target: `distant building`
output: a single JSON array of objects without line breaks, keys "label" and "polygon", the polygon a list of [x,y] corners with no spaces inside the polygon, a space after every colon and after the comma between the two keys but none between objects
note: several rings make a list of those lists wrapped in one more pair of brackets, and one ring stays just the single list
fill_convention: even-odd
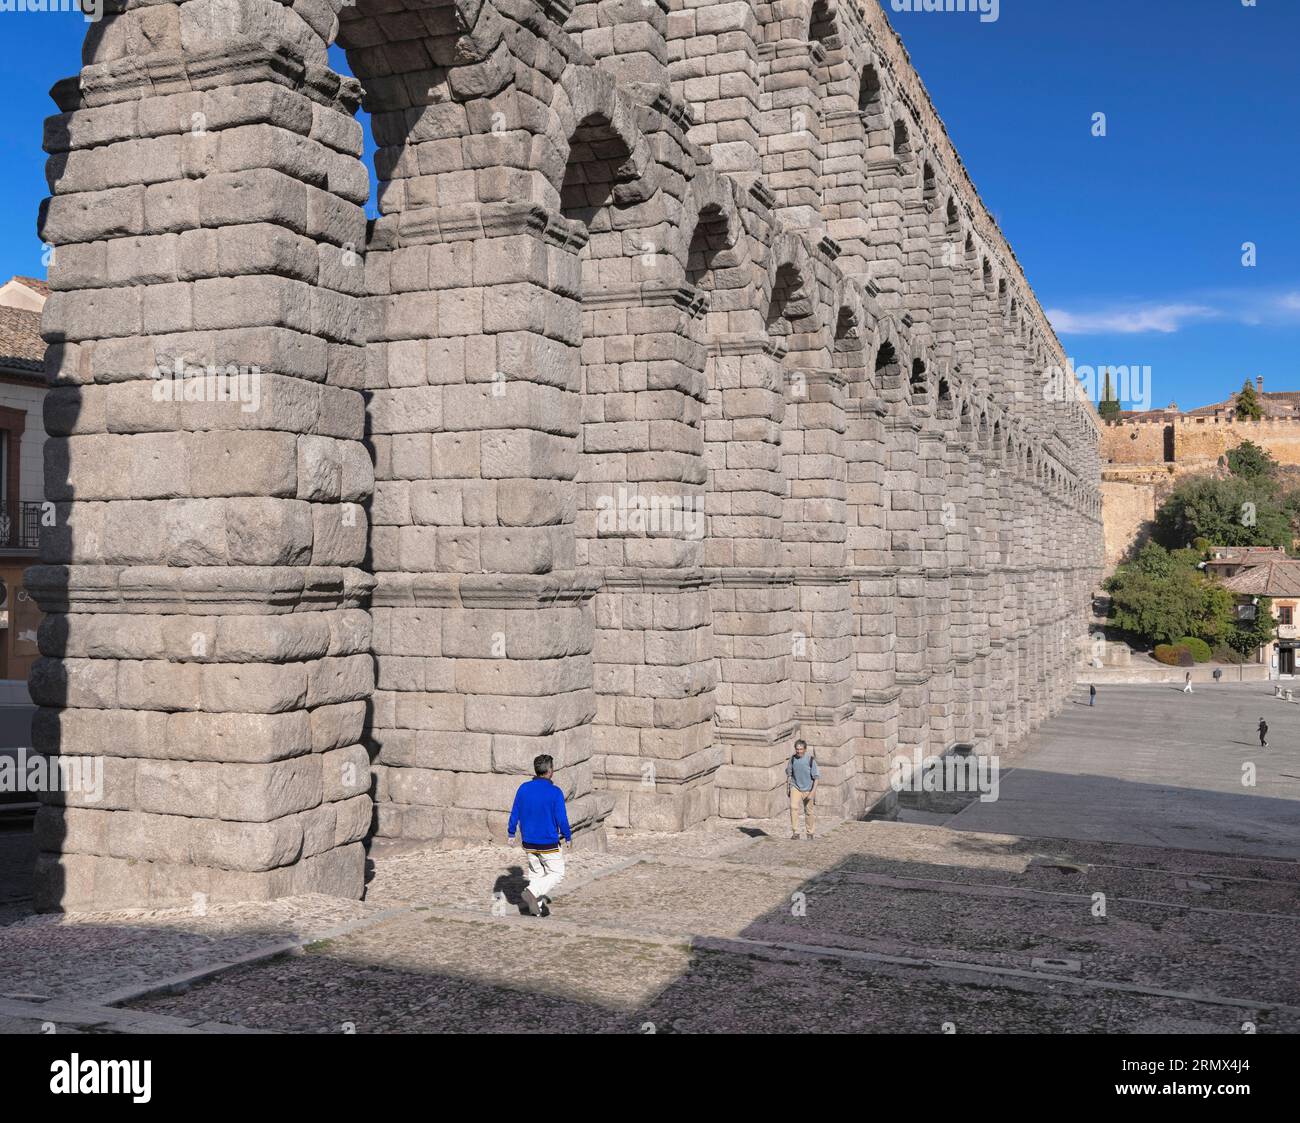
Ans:
[{"label": "distant building", "polygon": [[1209,559],[1205,562],[1205,570],[1209,575],[1224,581],[1249,568],[1273,561],[1286,561],[1288,556],[1284,549],[1275,547],[1255,547],[1211,547]]},{"label": "distant building", "polygon": [[1172,488],[1184,477],[1223,470],[1227,454],[1248,440],[1266,451],[1282,466],[1300,466],[1300,391],[1265,391],[1263,377],[1256,379],[1257,396],[1263,415],[1259,421],[1236,418],[1237,391],[1217,403],[1183,412],[1174,402],[1162,409],[1124,412],[1101,426],[1103,520],[1106,546],[1106,568],[1108,573],[1148,537],[1157,510]]},{"label": "distant building", "polygon": [[0,599],[0,680],[25,679],[38,652],[36,638],[41,616],[36,606],[23,589],[24,570],[36,560],[43,499],[43,453],[45,435],[42,412],[46,386],[44,374],[45,345],[40,334],[41,313],[49,290],[44,281],[18,276],[0,286]]},{"label": "distant building", "polygon": [[1225,581],[1225,587],[1235,594],[1242,605],[1253,605],[1262,597],[1272,598],[1272,614],[1277,623],[1277,634],[1274,642],[1259,649],[1258,660],[1269,665],[1271,678],[1293,678],[1296,670],[1296,650],[1300,645],[1300,625],[1297,621],[1297,612],[1300,608],[1300,561],[1285,559],[1272,560],[1243,569]]}]

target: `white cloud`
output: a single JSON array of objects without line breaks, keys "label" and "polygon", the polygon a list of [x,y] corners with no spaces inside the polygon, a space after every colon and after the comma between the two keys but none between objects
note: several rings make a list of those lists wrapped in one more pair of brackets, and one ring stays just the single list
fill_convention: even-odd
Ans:
[{"label": "white cloud", "polygon": [[1251,326],[1290,326],[1300,321],[1300,291],[1264,293],[1257,291],[1221,291],[1199,293],[1189,299],[1164,303],[1131,303],[1110,306],[1100,305],[1087,310],[1049,309],[1046,314],[1059,335],[1108,335],[1173,334],[1193,324],[1210,321],[1225,321]]},{"label": "white cloud", "polygon": [[1077,335],[1175,333],[1190,322],[1217,318],[1223,314],[1212,307],[1200,304],[1167,304],[1141,307],[1128,306],[1112,309],[1078,313],[1060,309],[1048,309],[1047,315],[1056,331],[1063,335]]}]

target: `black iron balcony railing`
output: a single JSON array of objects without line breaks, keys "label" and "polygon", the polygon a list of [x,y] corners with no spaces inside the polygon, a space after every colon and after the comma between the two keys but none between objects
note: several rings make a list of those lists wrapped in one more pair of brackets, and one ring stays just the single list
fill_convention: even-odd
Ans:
[{"label": "black iron balcony railing", "polygon": [[23,501],[15,507],[5,504],[0,504],[0,550],[37,550],[39,546],[39,534],[43,504],[35,501]]}]

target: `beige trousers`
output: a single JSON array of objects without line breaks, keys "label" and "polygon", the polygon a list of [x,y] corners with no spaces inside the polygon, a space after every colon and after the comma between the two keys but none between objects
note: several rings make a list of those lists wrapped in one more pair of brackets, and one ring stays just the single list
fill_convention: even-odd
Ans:
[{"label": "beige trousers", "polygon": [[790,815],[792,832],[796,834],[800,833],[799,819],[800,809],[802,806],[805,824],[804,831],[810,835],[815,834],[815,792],[804,792],[791,785],[790,792]]}]

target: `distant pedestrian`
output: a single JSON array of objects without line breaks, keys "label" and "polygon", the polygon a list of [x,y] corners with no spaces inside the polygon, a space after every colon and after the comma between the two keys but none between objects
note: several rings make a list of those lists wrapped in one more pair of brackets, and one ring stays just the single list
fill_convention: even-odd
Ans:
[{"label": "distant pedestrian", "polygon": [[1193,693],[1192,683],[1190,671],[1186,673],[1185,680],[1185,684],[1183,692],[1187,694]]},{"label": "distant pedestrian", "polygon": [[1097,691],[1094,683],[1089,687],[1089,706],[1091,707],[1095,705]]},{"label": "distant pedestrian", "polygon": [[799,811],[802,806],[806,836],[809,841],[814,837],[815,825],[815,790],[819,776],[819,770],[815,759],[808,751],[806,741],[797,740],[794,747],[794,753],[787,765],[786,773],[792,833],[792,839],[799,839]]},{"label": "distant pedestrian", "polygon": [[521,785],[517,791],[508,822],[508,837],[512,842],[518,826],[523,849],[527,854],[528,886],[521,894],[531,915],[542,916],[544,904],[549,914],[550,893],[564,877],[565,867],[561,838],[571,845],[572,839],[562,790],[552,782],[553,758],[543,753],[534,759],[535,778]]},{"label": "distant pedestrian", "polygon": [[1267,742],[1266,738],[1269,726],[1262,716],[1259,722],[1258,731],[1261,747],[1267,747]]}]

